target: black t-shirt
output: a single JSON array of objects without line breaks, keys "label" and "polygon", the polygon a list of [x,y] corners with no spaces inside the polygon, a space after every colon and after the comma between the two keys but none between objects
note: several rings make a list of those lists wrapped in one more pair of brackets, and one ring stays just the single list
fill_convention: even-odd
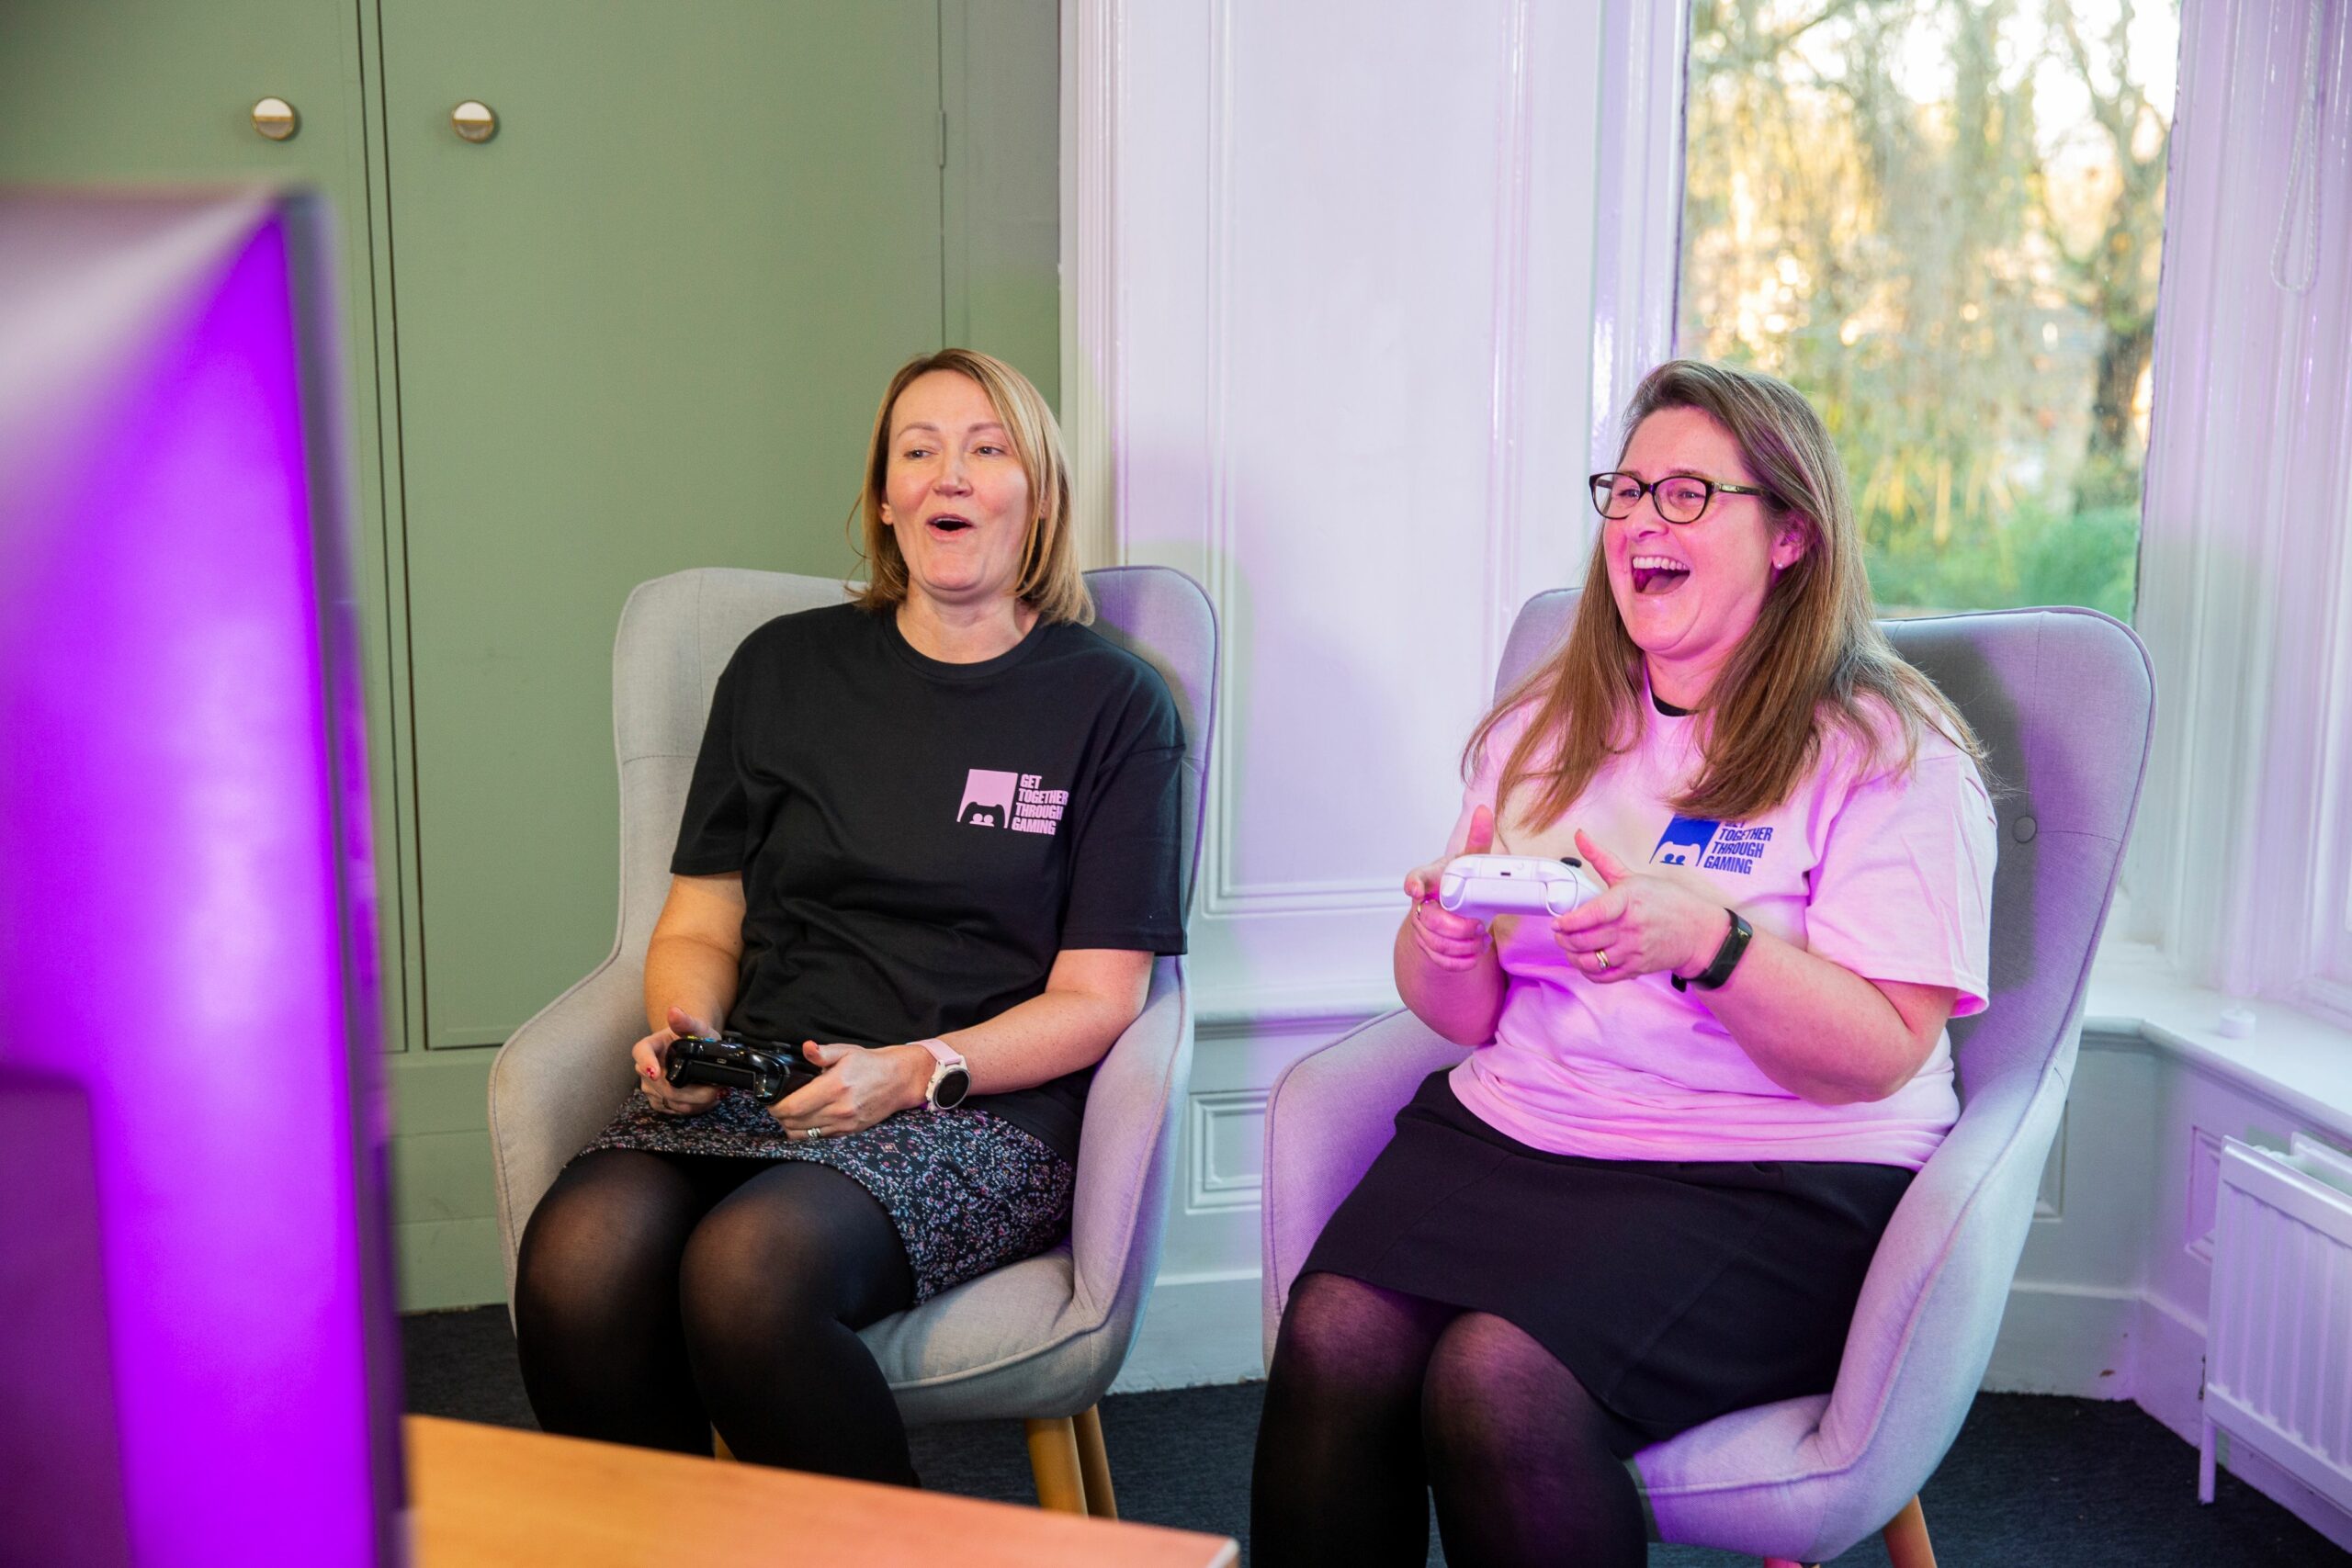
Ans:
[{"label": "black t-shirt", "polygon": [[[739,989],[727,1024],[751,1037],[876,1044],[912,1042],[977,1024],[1039,994],[1063,948],[1182,953],[1179,815],[1182,730],[1165,682],[1152,667],[1081,626],[1038,623],[1012,650],[981,663],[940,663],[907,644],[893,615],[846,604],[778,617],[746,637],[718,681],[671,868],[678,874],[743,874],[746,903]],[[1075,1159],[1090,1067],[1029,1089],[970,1099]]]}]

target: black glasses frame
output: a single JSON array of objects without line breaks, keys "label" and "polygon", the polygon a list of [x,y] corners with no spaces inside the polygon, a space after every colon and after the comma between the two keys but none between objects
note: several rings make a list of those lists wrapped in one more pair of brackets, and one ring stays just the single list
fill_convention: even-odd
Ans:
[{"label": "black glasses frame", "polygon": [[[1645,496],[1648,496],[1661,519],[1675,525],[1692,525],[1704,516],[1718,493],[1763,497],[1770,493],[1760,488],[1711,480],[1696,475],[1672,474],[1654,482],[1644,482],[1636,476],[1620,471],[1608,471],[1589,476],[1589,489],[1597,510],[1605,519],[1621,520],[1631,515]],[[1676,516],[1668,512],[1658,487],[1676,480],[1698,482],[1705,491],[1699,508],[1688,516]],[[1621,511],[1610,511],[1610,502],[1616,498],[1617,480],[1629,480],[1637,488],[1631,502]]]}]

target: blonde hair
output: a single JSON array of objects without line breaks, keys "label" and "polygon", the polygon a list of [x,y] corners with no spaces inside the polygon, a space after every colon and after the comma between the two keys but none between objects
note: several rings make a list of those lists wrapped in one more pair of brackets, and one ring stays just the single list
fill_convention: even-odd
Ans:
[{"label": "blonde hair", "polygon": [[[1691,409],[1708,415],[1735,440],[1746,467],[1768,494],[1758,499],[1774,536],[1793,527],[1804,539],[1804,552],[1771,581],[1756,622],[1731,654],[1703,702],[1702,764],[1688,791],[1669,804],[1679,814],[1734,821],[1750,818],[1785,801],[1817,761],[1826,726],[1846,730],[1873,770],[1907,773],[1926,728],[1938,730],[1982,765],[1984,750],[1963,717],[1926,676],[1897,655],[1877,625],[1845,470],[1819,414],[1796,389],[1770,376],[1691,360],[1674,360],[1646,375],[1626,410],[1619,461],[1644,420],[1663,410]],[[1499,721],[1526,704],[1534,711],[1500,772],[1497,816],[1521,783],[1540,784],[1530,820],[1551,822],[1567,811],[1608,758],[1632,750],[1646,725],[1642,653],[1623,626],[1608,578],[1604,532],[1596,537],[1572,630],[1559,654],[1516,683],[1483,719],[1464,751],[1466,777]],[[1891,715],[1904,737],[1900,759],[1886,754],[1882,724]]]},{"label": "blonde hair", "polygon": [[1028,480],[1032,512],[1014,592],[1048,622],[1091,623],[1095,612],[1078,563],[1070,519],[1070,486],[1057,424],[1043,396],[1021,372],[992,355],[965,348],[949,348],[910,359],[896,372],[881,400],[870,439],[863,492],[851,522],[862,525],[862,555],[868,566],[867,581],[854,595],[857,604],[876,613],[905,602],[909,590],[908,570],[892,530],[883,520],[895,403],[914,379],[939,370],[961,374],[981,387]]}]

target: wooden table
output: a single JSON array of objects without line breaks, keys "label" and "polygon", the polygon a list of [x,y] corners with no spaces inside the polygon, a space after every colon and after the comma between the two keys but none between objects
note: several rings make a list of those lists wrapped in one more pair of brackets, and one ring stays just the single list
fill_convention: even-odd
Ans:
[{"label": "wooden table", "polygon": [[418,1568],[558,1563],[581,1568],[775,1564],[943,1568],[959,1564],[1084,1568],[1227,1568],[1238,1555],[1232,1540],[1150,1527],[430,1417],[405,1418],[412,1532]]}]

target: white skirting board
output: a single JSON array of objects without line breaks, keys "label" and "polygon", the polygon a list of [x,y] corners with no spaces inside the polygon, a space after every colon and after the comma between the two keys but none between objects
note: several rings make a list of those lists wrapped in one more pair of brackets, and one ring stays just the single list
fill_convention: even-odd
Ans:
[{"label": "white skirting board", "polygon": [[2013,1287],[1982,1386],[1989,1392],[2053,1394],[2100,1399],[2132,1398],[2141,1301],[2136,1292],[2020,1283]]},{"label": "white skirting board", "polygon": [[1191,1275],[1161,1274],[1148,1298],[1138,1337],[1111,1391],[1119,1393],[1249,1381],[1263,1376],[1261,1345],[1261,1277],[1256,1269]]}]

